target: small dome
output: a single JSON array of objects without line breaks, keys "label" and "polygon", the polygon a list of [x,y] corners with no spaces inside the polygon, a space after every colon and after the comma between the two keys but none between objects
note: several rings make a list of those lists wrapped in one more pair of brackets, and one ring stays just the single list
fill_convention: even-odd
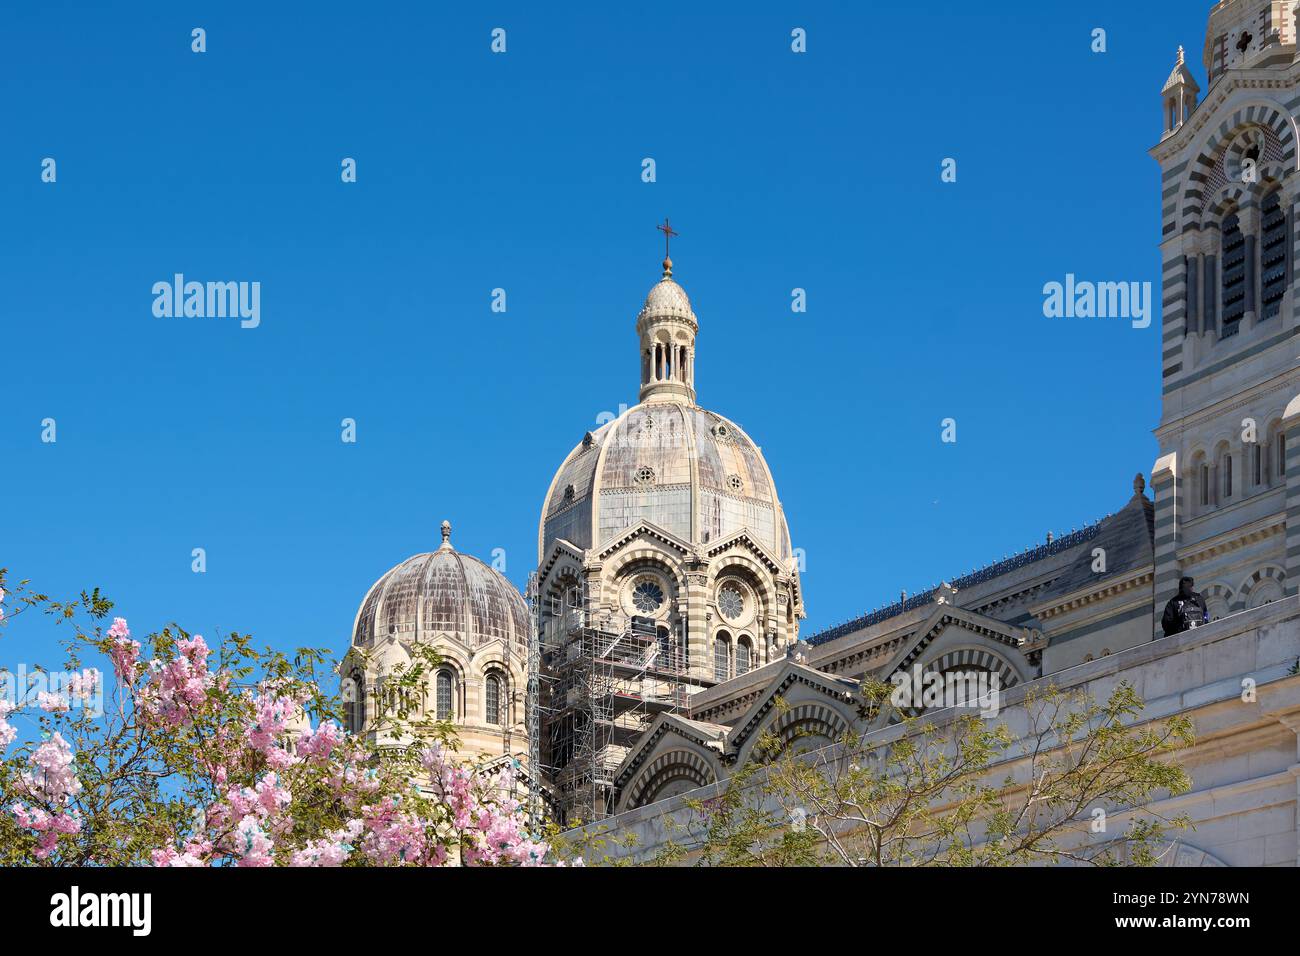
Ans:
[{"label": "small dome", "polygon": [[503,575],[476,558],[455,551],[450,544],[450,526],[444,521],[442,546],[436,551],[412,556],[387,572],[370,588],[357,614],[352,639],[353,646],[367,648],[391,634],[406,643],[431,639],[440,634],[448,634],[473,649],[500,638],[514,654],[527,655],[529,628],[529,607],[519,592]]},{"label": "small dome", "polygon": [[641,316],[657,315],[667,315],[694,318],[692,307],[685,290],[670,277],[665,276],[652,287],[641,311]]}]

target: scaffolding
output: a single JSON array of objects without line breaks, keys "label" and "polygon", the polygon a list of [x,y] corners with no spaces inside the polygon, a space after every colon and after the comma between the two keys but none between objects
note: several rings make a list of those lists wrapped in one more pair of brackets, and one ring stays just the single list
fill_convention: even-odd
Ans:
[{"label": "scaffolding", "polygon": [[561,820],[567,824],[601,818],[612,813],[615,774],[629,748],[658,714],[685,710],[691,683],[683,639],[649,618],[620,616],[599,608],[582,584],[538,602],[537,627],[540,661],[546,676],[539,681],[540,711],[545,746],[544,769],[555,788]]},{"label": "scaffolding", "polygon": [[525,725],[528,738],[528,771],[531,783],[528,790],[527,811],[529,819],[535,829],[540,827],[543,821],[542,788],[543,776],[540,755],[541,720],[540,716],[541,638],[540,600],[537,571],[532,571],[528,577],[527,596],[531,609],[527,653],[525,699]]}]

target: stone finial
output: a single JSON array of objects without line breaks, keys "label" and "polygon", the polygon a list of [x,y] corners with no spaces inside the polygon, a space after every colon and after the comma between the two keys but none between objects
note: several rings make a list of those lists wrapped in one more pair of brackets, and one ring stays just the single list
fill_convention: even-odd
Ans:
[{"label": "stone finial", "polygon": [[1183,45],[1179,45],[1177,52],[1176,66],[1183,66],[1185,62],[1185,57]]},{"label": "stone finial", "polygon": [[1049,530],[1046,535],[1046,544],[1050,545],[1054,539],[1054,534]]},{"label": "stone finial", "polygon": [[1139,472],[1135,476],[1132,483],[1135,496],[1142,496],[1144,493],[1146,485],[1143,474]]},{"label": "stone finial", "polygon": [[441,532],[442,542],[440,548],[450,550],[452,547],[450,542],[451,530],[451,524],[447,519],[441,522]]}]

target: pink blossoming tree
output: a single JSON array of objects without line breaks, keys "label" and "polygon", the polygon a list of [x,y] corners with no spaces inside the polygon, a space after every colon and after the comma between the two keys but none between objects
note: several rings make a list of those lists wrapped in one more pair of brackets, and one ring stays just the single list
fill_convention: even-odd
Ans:
[{"label": "pink blossoming tree", "polygon": [[[319,866],[542,865],[549,848],[531,833],[523,808],[513,797],[510,770],[491,779],[456,760],[452,728],[401,708],[379,716],[384,738],[404,745],[377,749],[341,729],[342,701],[323,692],[320,685],[331,665],[324,651],[300,648],[291,660],[272,650],[255,650],[247,636],[232,633],[215,646],[174,626],[137,641],[121,616],[108,620],[113,605],[97,591],[61,603],[20,583],[6,594],[4,569],[0,569],[0,637],[24,613],[44,613],[64,629],[65,679],[57,689],[0,695],[0,865]],[[435,654],[417,649],[416,663],[392,677],[393,700],[417,700]],[[85,663],[99,660],[110,666],[105,676]],[[19,735],[23,720],[32,732]]]}]

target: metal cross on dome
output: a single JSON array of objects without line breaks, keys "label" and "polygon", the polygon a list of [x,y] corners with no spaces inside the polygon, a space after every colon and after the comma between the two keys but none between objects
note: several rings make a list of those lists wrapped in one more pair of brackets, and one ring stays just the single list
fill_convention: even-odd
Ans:
[{"label": "metal cross on dome", "polygon": [[666,217],[664,223],[655,227],[665,233],[665,257],[669,258],[669,247],[670,239],[680,235],[671,228],[668,217]]}]

